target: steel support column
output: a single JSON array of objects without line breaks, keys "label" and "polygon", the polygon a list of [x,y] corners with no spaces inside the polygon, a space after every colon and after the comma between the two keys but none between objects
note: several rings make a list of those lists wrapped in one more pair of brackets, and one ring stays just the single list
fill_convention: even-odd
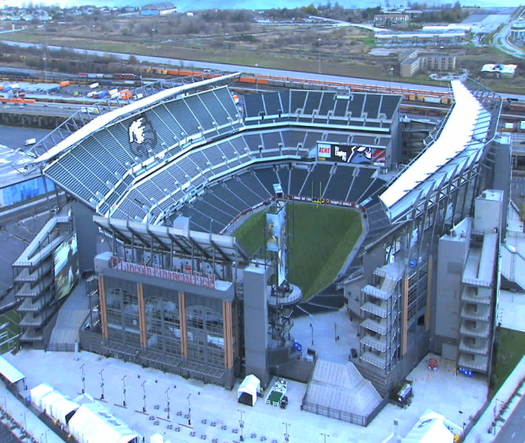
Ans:
[{"label": "steel support column", "polygon": [[229,369],[233,368],[233,346],[232,307],[232,303],[224,300],[223,305],[223,328],[225,348],[224,349],[224,362],[225,368]]},{"label": "steel support column", "polygon": [[139,314],[139,321],[140,339],[140,343],[142,348],[147,348],[147,335],[146,314],[145,305],[143,283],[137,283],[137,291]]},{"label": "steel support column", "polygon": [[403,279],[403,285],[402,292],[403,290],[402,313],[402,324],[401,351],[401,356],[405,355],[408,351],[408,305],[409,299],[408,301],[409,285],[409,277],[405,276]]},{"label": "steel support column", "polygon": [[427,331],[431,328],[432,301],[432,297],[433,293],[432,291],[433,287],[432,288],[433,281],[432,277],[433,267],[433,256],[429,255],[427,262],[428,269],[427,274],[427,293],[426,308],[425,319],[424,324]]},{"label": "steel support column", "polygon": [[181,355],[185,360],[187,357],[187,320],[185,302],[185,292],[178,292],[179,306],[179,316],[181,336]]},{"label": "steel support column", "polygon": [[105,290],[104,277],[100,276],[98,279],[99,293],[100,318],[101,325],[101,329],[103,338],[107,339],[109,336],[108,330],[107,309],[106,295]]}]

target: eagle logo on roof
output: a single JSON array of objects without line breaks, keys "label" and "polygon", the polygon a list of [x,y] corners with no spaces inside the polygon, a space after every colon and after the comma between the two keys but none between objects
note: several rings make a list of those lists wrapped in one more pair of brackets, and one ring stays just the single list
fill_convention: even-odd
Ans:
[{"label": "eagle logo on roof", "polygon": [[131,151],[138,157],[147,157],[155,147],[157,143],[157,136],[152,124],[146,116],[142,114],[131,122],[128,128],[128,138]]}]

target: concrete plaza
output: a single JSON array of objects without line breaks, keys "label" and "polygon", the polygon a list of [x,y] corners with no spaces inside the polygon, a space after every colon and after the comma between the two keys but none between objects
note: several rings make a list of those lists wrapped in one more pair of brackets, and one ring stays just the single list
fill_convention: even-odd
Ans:
[{"label": "concrete plaza", "polygon": [[[406,410],[388,404],[367,428],[302,411],[300,407],[306,388],[305,384],[289,381],[288,386],[289,407],[285,410],[265,404],[261,398],[253,408],[237,403],[236,389],[230,391],[219,386],[209,385],[190,379],[83,351],[78,353],[50,352],[35,350],[24,350],[15,355],[7,354],[6,358],[27,376],[27,386],[31,388],[41,383],[47,383],[63,393],[73,398],[81,394],[82,389],[95,398],[101,398],[103,381],[104,403],[114,415],[124,420],[129,426],[148,440],[151,435],[159,433],[172,442],[212,441],[217,442],[240,442],[240,419],[244,421],[243,435],[246,441],[284,442],[286,429],[291,442],[323,442],[326,434],[326,442],[381,442],[395,434],[404,436],[428,408],[432,409],[460,425],[466,424],[484,402],[487,393],[486,380],[481,378],[469,378],[456,374],[454,363],[440,359],[439,371],[428,371],[428,356],[412,372],[409,377],[414,383],[414,400]],[[188,424],[188,411],[191,417],[191,425]],[[394,430],[395,419],[399,423]]]}]

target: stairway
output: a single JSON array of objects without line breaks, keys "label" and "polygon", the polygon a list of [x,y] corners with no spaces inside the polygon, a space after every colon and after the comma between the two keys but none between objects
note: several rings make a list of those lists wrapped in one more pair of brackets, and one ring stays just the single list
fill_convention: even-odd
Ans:
[{"label": "stairway", "polygon": [[86,285],[84,281],[80,281],[76,286],[73,291],[61,307],[58,314],[57,319],[50,338],[47,350],[54,351],[64,351],[71,352],[75,351],[75,347],[79,340],[79,330],[83,322],[89,313],[88,298],[86,294]]}]

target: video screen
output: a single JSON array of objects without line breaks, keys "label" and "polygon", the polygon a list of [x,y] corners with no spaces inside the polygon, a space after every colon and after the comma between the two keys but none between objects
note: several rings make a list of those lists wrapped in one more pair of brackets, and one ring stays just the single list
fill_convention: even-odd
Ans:
[{"label": "video screen", "polygon": [[318,159],[356,164],[366,164],[385,163],[385,156],[386,154],[384,149],[365,146],[332,144],[328,143],[318,143],[317,147]]},{"label": "video screen", "polygon": [[54,266],[55,286],[56,298],[60,299],[68,295],[71,291],[79,275],[78,250],[76,235],[73,235],[69,240],[62,243],[54,252]]},{"label": "video screen", "polygon": [[277,214],[269,213],[266,214],[267,246],[267,251],[277,252],[277,284],[280,285],[285,281],[287,276],[286,257],[287,252],[286,237],[286,206],[283,206]]}]

